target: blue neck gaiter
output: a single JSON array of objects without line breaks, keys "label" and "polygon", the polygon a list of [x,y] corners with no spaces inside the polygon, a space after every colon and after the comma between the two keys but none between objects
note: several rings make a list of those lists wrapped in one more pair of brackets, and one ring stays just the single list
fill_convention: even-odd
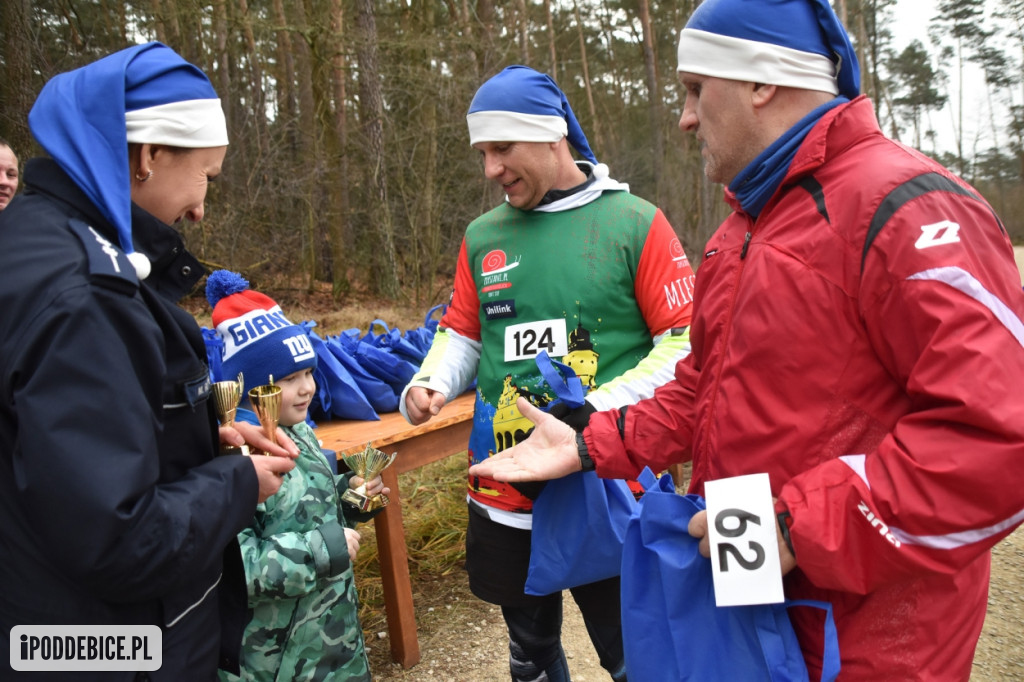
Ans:
[{"label": "blue neck gaiter", "polygon": [[765,149],[745,168],[737,175],[729,185],[729,189],[734,193],[743,210],[756,219],[766,203],[776,190],[783,179],[794,156],[810,130],[826,112],[850,100],[844,96],[839,96],[834,99],[814,109]]}]

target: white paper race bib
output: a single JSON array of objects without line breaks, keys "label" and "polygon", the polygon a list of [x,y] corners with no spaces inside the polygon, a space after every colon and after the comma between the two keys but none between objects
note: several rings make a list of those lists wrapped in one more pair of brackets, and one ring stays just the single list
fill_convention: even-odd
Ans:
[{"label": "white paper race bib", "polygon": [[504,345],[505,349],[504,358],[505,362],[533,358],[542,351],[546,351],[550,357],[560,357],[568,354],[566,324],[564,318],[530,322],[509,326],[505,328]]},{"label": "white paper race bib", "polygon": [[708,527],[716,602],[719,607],[728,606],[777,603],[784,600],[774,507],[768,475],[763,473],[705,482],[705,491]]}]

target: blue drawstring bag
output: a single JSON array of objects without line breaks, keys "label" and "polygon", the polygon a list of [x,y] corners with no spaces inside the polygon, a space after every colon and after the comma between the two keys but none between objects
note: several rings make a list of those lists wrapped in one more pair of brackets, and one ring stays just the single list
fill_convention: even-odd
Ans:
[{"label": "blue drawstring bag", "polygon": [[[418,367],[422,362],[426,353],[405,337],[399,329],[389,327],[385,321],[378,318],[370,323],[367,334],[362,338],[363,342],[384,350]],[[375,331],[377,326],[382,327],[384,331],[379,333]]]},{"label": "blue drawstring bag", "polygon": [[327,348],[350,374],[372,407],[378,414],[396,411],[398,407],[398,395],[390,385],[369,373],[360,363],[335,336],[329,336],[324,339],[324,343]]},{"label": "blue drawstring bag", "polygon": [[313,403],[318,407],[317,416],[356,420],[380,420],[378,415],[361,390],[353,377],[328,348],[324,342],[312,329],[317,325],[312,321],[305,321],[301,323],[317,356],[317,365],[313,372],[317,387],[317,393]]},{"label": "blue drawstring bag", "polygon": [[[424,324],[423,328],[430,332],[431,335],[435,333],[439,325],[440,320],[447,311],[448,305],[443,303],[434,306],[429,310],[425,316]],[[435,313],[440,313],[436,318],[434,317]]]},{"label": "blue drawstring bag", "polygon": [[[434,336],[438,327],[440,319],[443,315],[447,307],[447,304],[440,304],[431,308],[427,313],[425,317],[423,326],[411,330],[407,330],[404,335],[405,341],[415,347],[418,358],[417,364],[421,365],[432,344]],[[438,318],[434,320],[434,314],[440,312]]]},{"label": "blue drawstring bag", "polygon": [[[636,499],[625,481],[599,478],[596,472],[579,472],[547,482],[534,503],[530,561],[524,590],[526,594],[544,595],[618,576],[620,572],[626,527],[637,505]],[[538,368],[559,399],[571,407],[583,405],[584,391],[580,380],[568,366],[553,360],[543,351],[535,358]]]},{"label": "blue drawstring bag", "polygon": [[224,352],[224,342],[222,337],[217,333],[216,329],[201,327],[201,330],[205,346],[210,378],[211,382],[222,381],[221,371]]},{"label": "blue drawstring bag", "polygon": [[359,337],[360,329],[354,328],[347,330],[336,337],[337,342],[358,361],[361,367],[369,374],[385,382],[399,395],[415,374],[419,366],[381,347],[376,346],[372,341]]},{"label": "blue drawstring bag", "polygon": [[835,680],[840,668],[838,641],[830,603],[802,600],[774,604],[716,607],[711,561],[698,553],[699,540],[690,536],[687,529],[691,517],[706,506],[701,496],[677,494],[670,474],[658,478],[647,468],[638,480],[646,490],[627,528],[623,551],[621,579],[622,628],[628,678],[645,682],[677,682],[681,680],[770,680],[774,682],[806,682],[809,674],[787,612],[790,607],[814,607],[826,610],[822,680]]}]

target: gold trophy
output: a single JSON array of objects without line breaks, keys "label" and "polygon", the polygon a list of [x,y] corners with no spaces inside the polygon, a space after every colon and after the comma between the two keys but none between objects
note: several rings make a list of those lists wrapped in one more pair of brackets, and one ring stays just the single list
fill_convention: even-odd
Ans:
[{"label": "gold trophy", "polygon": [[[211,388],[219,421],[222,426],[233,426],[236,413],[244,390],[243,375],[239,373],[237,381],[222,381],[213,383]],[[221,443],[220,454],[238,454],[249,455],[248,446],[243,443],[240,447]]]},{"label": "gold trophy", "polygon": [[342,455],[342,461],[357,475],[364,479],[364,483],[354,489],[350,488],[346,489],[342,496],[343,500],[355,506],[362,511],[372,511],[388,505],[390,500],[385,494],[378,494],[372,497],[366,497],[366,482],[375,478],[385,469],[392,464],[398,452],[388,455],[368,444],[362,452]]},{"label": "gold trophy", "polygon": [[282,395],[282,389],[273,383],[273,377],[270,375],[270,384],[255,387],[248,392],[250,402],[267,438],[277,444],[276,431],[278,425]]}]

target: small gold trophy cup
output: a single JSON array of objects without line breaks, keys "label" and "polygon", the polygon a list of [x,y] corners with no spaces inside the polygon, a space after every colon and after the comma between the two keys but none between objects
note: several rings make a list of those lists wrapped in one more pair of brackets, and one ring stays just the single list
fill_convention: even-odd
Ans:
[{"label": "small gold trophy cup", "polygon": [[272,383],[250,389],[248,394],[250,402],[267,438],[277,444],[276,431],[278,425],[282,395],[282,388],[273,384],[273,376],[269,377]]},{"label": "small gold trophy cup", "polygon": [[[233,426],[236,413],[243,391],[243,375],[239,373],[237,381],[222,381],[213,383],[211,388],[219,421],[222,426]],[[221,444],[221,454],[249,454],[248,446],[244,443],[241,447]]]},{"label": "small gold trophy cup", "polygon": [[392,464],[398,452],[388,455],[368,444],[362,452],[342,455],[342,460],[354,473],[364,479],[364,483],[356,488],[346,489],[342,496],[343,500],[355,506],[362,511],[372,511],[386,506],[390,501],[386,495],[378,494],[370,498],[366,494],[366,482],[375,478],[385,469]]}]

